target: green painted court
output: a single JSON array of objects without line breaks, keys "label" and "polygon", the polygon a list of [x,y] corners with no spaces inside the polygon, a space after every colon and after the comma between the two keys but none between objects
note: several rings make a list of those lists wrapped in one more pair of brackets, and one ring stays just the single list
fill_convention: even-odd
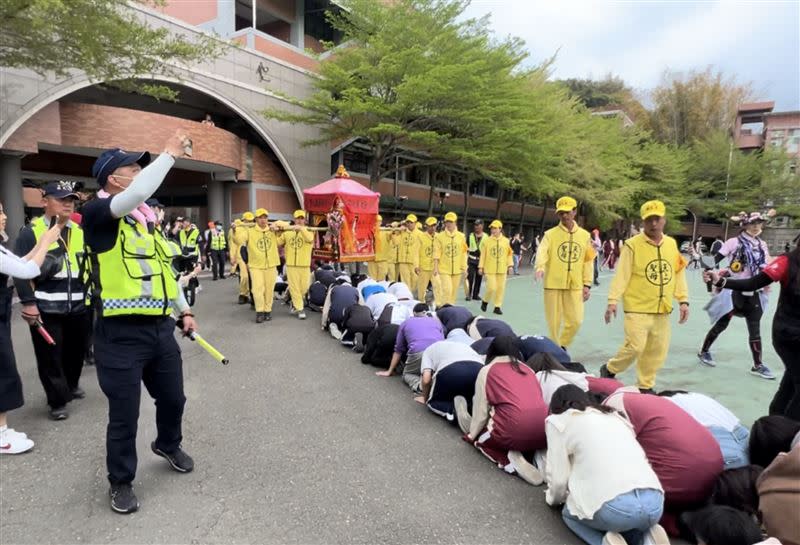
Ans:
[{"label": "green painted court", "polygon": [[[778,288],[773,290],[769,306],[762,321],[763,360],[777,376],[777,380],[769,381],[748,374],[752,362],[747,342],[748,336],[744,320],[735,318],[711,349],[717,363],[716,369],[700,365],[696,355],[711,324],[703,307],[710,298],[699,270],[688,270],[691,308],[690,319],[686,324],[678,325],[677,309],[673,313],[672,342],[667,362],[659,373],[656,389],[681,389],[701,392],[713,397],[729,408],[749,427],[756,418],[765,414],[783,373],[783,365],[771,345],[771,325],[778,293]],[[608,289],[613,273],[605,270],[599,278],[601,285],[594,288],[586,307],[585,320],[569,351],[574,361],[582,362],[591,373],[598,374],[599,366],[615,353],[623,341],[623,319],[620,313],[612,324],[606,325],[603,320]],[[531,267],[521,268],[521,276],[509,276],[502,316],[515,330],[517,334],[534,334],[547,335],[547,327],[543,312],[542,284],[534,285]],[[634,384],[636,378],[634,365],[618,378],[627,384]],[[479,303],[465,301],[462,291],[457,304],[467,305],[474,313],[480,313]],[[486,317],[493,317],[490,307]]]}]

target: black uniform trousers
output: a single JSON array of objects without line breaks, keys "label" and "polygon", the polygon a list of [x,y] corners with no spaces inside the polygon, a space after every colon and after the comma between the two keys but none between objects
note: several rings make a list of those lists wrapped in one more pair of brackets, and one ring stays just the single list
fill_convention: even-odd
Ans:
[{"label": "black uniform trousers", "polygon": [[22,384],[16,365],[12,342],[10,327],[12,292],[12,288],[4,286],[8,278],[4,275],[0,275],[0,315],[0,412],[6,412],[21,407],[24,403]]},{"label": "black uniform trousers", "polygon": [[96,368],[99,384],[109,403],[109,421],[107,429],[107,459],[108,479],[112,484],[133,482],[137,466],[136,442],[142,381],[155,402],[157,434],[155,447],[170,454],[179,447],[182,440],[181,422],[186,399],[184,395],[181,352],[174,336],[175,322],[171,317],[125,316],[107,318],[97,317],[95,329],[95,350]]},{"label": "black uniform trousers", "polygon": [[227,250],[223,249],[221,250],[210,250],[211,268],[214,279],[221,278],[225,278],[225,267],[227,252]]},{"label": "black uniform trousers", "polygon": [[89,315],[86,311],[72,314],[60,314],[40,313],[43,326],[55,341],[55,345],[48,344],[35,327],[29,327],[37,363],[38,374],[46,396],[48,405],[52,408],[60,408],[73,399],[72,392],[78,386],[86,352],[86,339],[89,335]]},{"label": "black uniform trousers", "polygon": [[480,299],[480,291],[483,277],[478,271],[479,260],[468,259],[468,280],[470,299],[475,300]]}]

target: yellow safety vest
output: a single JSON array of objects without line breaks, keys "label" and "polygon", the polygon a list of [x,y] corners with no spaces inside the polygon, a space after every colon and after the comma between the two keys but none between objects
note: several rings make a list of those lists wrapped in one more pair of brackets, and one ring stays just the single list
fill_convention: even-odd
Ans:
[{"label": "yellow safety vest", "polygon": [[196,229],[192,229],[188,232],[182,229],[179,233],[179,240],[181,248],[185,255],[189,256],[194,255],[199,255],[199,250],[197,242],[199,235],[199,231]]},{"label": "yellow safety vest", "polygon": [[479,264],[479,268],[483,269],[484,274],[506,274],[509,267],[513,265],[513,253],[511,248],[509,239],[501,234],[499,237],[489,236],[481,245],[481,252]]},{"label": "yellow safety vest", "polygon": [[[157,231],[151,233],[137,221],[127,216],[119,221],[118,231],[114,246],[110,250],[100,253],[91,253],[92,261],[93,296],[101,315],[105,317],[129,315],[166,316],[171,313],[170,301],[177,297],[178,289],[175,279],[172,275],[168,256],[177,252],[177,246],[169,245]],[[165,244],[158,243],[160,238]]]},{"label": "yellow safety vest", "polygon": [[212,229],[209,234],[211,239],[210,242],[210,246],[211,250],[224,250],[226,247],[226,241],[224,233],[220,232],[219,233],[216,229]]},{"label": "yellow safety vest", "polygon": [[266,269],[270,267],[277,267],[280,263],[277,238],[274,232],[268,227],[262,230],[259,226],[255,226],[248,229],[247,239],[248,261],[248,267],[255,269]]},{"label": "yellow safety vest", "polygon": [[300,267],[310,267],[314,236],[307,228],[303,227],[300,231],[284,231],[278,238],[278,243],[285,246],[285,257],[287,266]]},{"label": "yellow safety vest", "polygon": [[[78,225],[70,221],[62,232],[62,238],[66,240],[66,250],[63,254],[60,270],[50,278],[45,279],[40,277],[34,281],[34,295],[40,311],[45,313],[64,314],[84,311],[86,306],[85,287],[85,279],[81,274],[87,271],[80,271],[84,252],[84,238],[82,228]],[[49,228],[45,223],[44,217],[40,216],[31,221],[30,227],[37,242]],[[58,241],[48,247],[48,254],[57,258],[62,252]]]},{"label": "yellow safety vest", "polygon": [[[629,255],[621,255],[618,268],[609,295],[609,302],[618,289],[624,288],[623,303],[625,312],[656,314],[669,314],[673,307],[672,301],[676,298],[683,302],[688,300],[685,276],[685,262],[674,239],[665,235],[660,245],[656,245],[643,234],[639,234],[625,241],[622,252]],[[619,286],[618,282],[624,281],[624,276],[628,276],[627,286]]]},{"label": "yellow safety vest", "polygon": [[464,234],[455,229],[452,234],[445,229],[436,235],[434,252],[436,257],[439,261],[439,273],[453,275],[463,273],[466,269],[468,248]]},{"label": "yellow safety vest", "polygon": [[[569,232],[563,225],[559,224],[545,232],[539,247],[535,268],[538,272],[542,267],[545,273],[544,284],[544,289],[582,289],[587,282],[584,265],[594,259],[595,253],[591,245],[591,236],[589,232],[575,225],[573,231]],[[587,284],[591,285],[591,277]]]}]

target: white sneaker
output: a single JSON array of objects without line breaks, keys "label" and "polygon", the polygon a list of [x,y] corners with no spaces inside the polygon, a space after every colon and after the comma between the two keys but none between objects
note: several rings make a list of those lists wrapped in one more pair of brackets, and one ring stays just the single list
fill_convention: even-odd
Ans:
[{"label": "white sneaker", "polygon": [[340,341],[343,335],[339,328],[337,324],[333,322],[332,321],[329,325],[329,331],[332,337]]},{"label": "white sneaker", "polygon": [[467,400],[462,396],[456,396],[454,399],[454,404],[457,420],[461,431],[465,434],[469,433],[471,424],[471,416],[468,410]]},{"label": "white sneaker", "polygon": [[305,320],[307,317],[305,312],[304,311],[300,311],[297,315],[300,320]]},{"label": "white sneaker", "polygon": [[622,535],[616,532],[607,532],[603,538],[602,545],[628,545],[626,541]]},{"label": "white sneaker", "polygon": [[28,438],[23,434],[10,429],[7,429],[0,432],[0,454],[18,454],[28,451],[34,447],[34,442]]},{"label": "white sneaker", "polygon": [[657,524],[650,528],[645,534],[643,541],[643,545],[670,545],[670,541],[668,535],[662,526]]},{"label": "white sneaker", "polygon": [[536,486],[540,486],[544,481],[542,474],[537,468],[525,459],[521,452],[512,450],[508,452],[508,458],[515,470],[518,476],[530,484]]}]

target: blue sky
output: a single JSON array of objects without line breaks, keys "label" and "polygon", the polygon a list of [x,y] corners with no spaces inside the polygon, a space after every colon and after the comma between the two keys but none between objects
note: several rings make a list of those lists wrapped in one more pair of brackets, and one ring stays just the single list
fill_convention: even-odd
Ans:
[{"label": "blue sky", "polygon": [[740,82],[752,82],[757,99],[775,100],[777,110],[800,110],[800,0],[713,1],[508,0],[473,0],[466,14],[472,18],[491,13],[491,26],[499,36],[513,35],[524,39],[535,64],[558,52],[554,74],[556,78],[579,77],[600,78],[610,72],[621,77],[639,92],[644,93],[658,84],[665,69],[676,71],[701,70],[710,65],[728,75],[735,75]]}]

